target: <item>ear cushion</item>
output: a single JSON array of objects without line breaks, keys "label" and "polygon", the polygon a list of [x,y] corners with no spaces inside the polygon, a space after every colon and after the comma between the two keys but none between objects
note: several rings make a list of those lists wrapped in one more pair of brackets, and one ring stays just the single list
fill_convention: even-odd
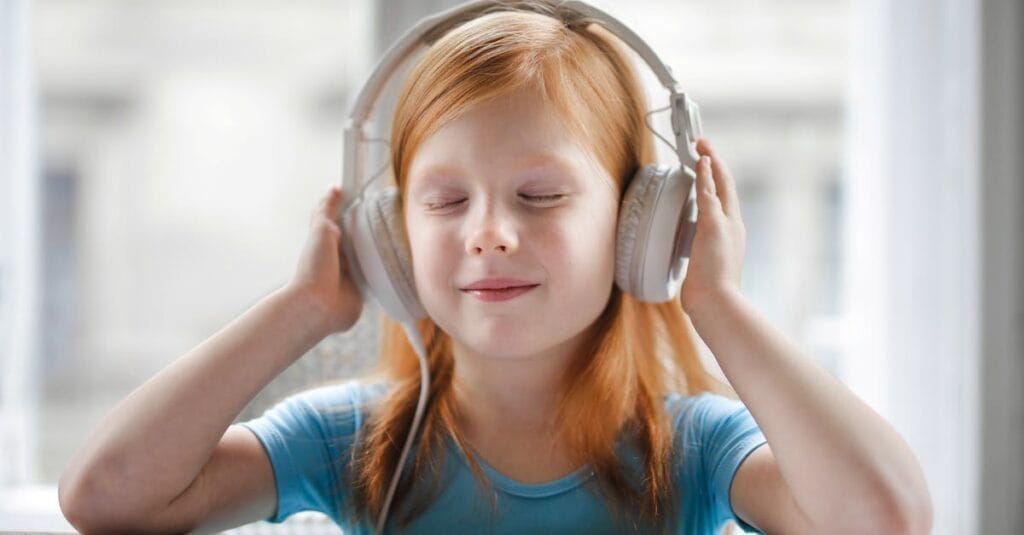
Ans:
[{"label": "ear cushion", "polygon": [[640,283],[635,266],[638,262],[636,250],[642,248],[644,244],[637,244],[639,234],[644,234],[639,230],[646,222],[644,206],[650,206],[652,202],[651,197],[658,184],[655,178],[661,169],[654,165],[647,165],[638,170],[632,179],[620,204],[617,229],[616,266],[615,272],[616,282],[623,291],[635,295],[639,292]]},{"label": "ear cushion", "polygon": [[418,298],[413,271],[411,253],[409,248],[402,216],[399,190],[394,187],[388,187],[377,191],[368,198],[366,207],[373,240],[382,259],[384,268],[396,294],[400,300],[406,314],[414,319],[425,316]]},{"label": "ear cushion", "polygon": [[401,216],[399,191],[394,187],[370,190],[357,196],[339,210],[339,217],[344,235],[343,244],[349,275],[358,288],[364,300],[372,299],[378,302],[385,313],[394,320],[403,323],[409,323],[426,316],[419,301],[414,282],[411,258]]},{"label": "ear cushion", "polygon": [[629,185],[621,203],[617,230],[616,281],[622,290],[645,302],[663,302],[672,298],[679,290],[689,255],[689,241],[692,237],[696,215],[693,178],[678,167],[647,165],[638,171]]}]

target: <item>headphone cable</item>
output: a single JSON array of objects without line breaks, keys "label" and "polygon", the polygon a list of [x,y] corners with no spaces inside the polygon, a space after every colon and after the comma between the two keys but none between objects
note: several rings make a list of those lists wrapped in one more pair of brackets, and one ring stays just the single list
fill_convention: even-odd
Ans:
[{"label": "headphone cable", "polygon": [[426,353],[421,334],[413,323],[403,323],[402,325],[410,342],[413,346],[420,363],[421,377],[420,393],[418,403],[411,427],[402,451],[378,520],[375,532],[378,535],[382,534],[384,525],[386,521],[391,503],[405,463],[424,412],[429,392],[430,376]]}]

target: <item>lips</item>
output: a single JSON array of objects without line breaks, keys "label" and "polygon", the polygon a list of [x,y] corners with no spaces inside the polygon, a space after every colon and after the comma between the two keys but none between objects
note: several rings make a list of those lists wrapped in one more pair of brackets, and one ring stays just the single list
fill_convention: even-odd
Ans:
[{"label": "lips", "polygon": [[505,301],[526,293],[536,288],[539,284],[524,280],[508,278],[492,278],[477,281],[462,289],[463,292],[473,296],[482,301],[488,302]]},{"label": "lips", "polygon": [[513,288],[532,286],[536,286],[538,284],[526,280],[511,278],[489,278],[476,281],[462,289],[465,290],[503,290]]}]

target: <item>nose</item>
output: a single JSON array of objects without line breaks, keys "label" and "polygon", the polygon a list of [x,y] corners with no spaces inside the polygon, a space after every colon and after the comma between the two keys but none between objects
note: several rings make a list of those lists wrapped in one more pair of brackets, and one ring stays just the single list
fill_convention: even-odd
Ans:
[{"label": "nose", "polygon": [[498,216],[492,211],[478,219],[477,225],[470,221],[470,230],[466,242],[466,253],[472,256],[477,256],[488,254],[510,255],[518,250],[518,236],[512,225],[511,221]]}]

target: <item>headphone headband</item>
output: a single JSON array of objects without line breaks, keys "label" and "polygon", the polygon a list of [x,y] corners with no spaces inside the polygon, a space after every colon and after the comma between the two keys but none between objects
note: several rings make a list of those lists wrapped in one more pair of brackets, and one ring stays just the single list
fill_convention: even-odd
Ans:
[{"label": "headphone headband", "polygon": [[[387,82],[399,67],[422,46],[430,46],[451,29],[463,23],[488,13],[508,11],[531,11],[529,3],[522,5],[495,0],[473,0],[425,18],[408,31],[387,50],[360,91],[344,130],[343,190],[351,194],[360,190],[356,179],[363,176],[363,157],[362,144],[367,139],[364,126]],[[554,13],[532,10],[558,19],[574,29],[596,22],[621,40],[637,53],[653,71],[660,83],[670,92],[671,124],[675,138],[677,155],[681,164],[688,165],[695,171],[699,157],[691,145],[702,135],[699,109],[696,102],[686,96],[672,75],[671,70],[641,38],[617,19],[603,11],[580,1],[573,0],[557,4]]]}]

